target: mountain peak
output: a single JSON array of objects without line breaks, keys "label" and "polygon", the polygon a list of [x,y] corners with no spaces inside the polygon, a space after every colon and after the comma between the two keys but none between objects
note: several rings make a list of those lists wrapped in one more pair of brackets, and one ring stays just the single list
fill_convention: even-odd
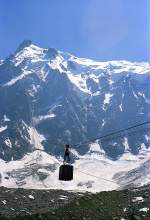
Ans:
[{"label": "mountain peak", "polygon": [[19,46],[16,51],[17,52],[18,52],[25,48],[26,47],[30,46],[32,43],[32,41],[30,40],[24,40]]},{"label": "mountain peak", "polygon": [[49,48],[47,51],[47,56],[50,58],[56,58],[57,54],[58,56],[58,51],[54,48]]}]

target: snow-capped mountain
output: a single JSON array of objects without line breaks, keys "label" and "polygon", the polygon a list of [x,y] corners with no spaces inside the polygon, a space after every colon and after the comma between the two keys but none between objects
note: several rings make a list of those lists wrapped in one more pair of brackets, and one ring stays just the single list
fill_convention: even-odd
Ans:
[{"label": "snow-capped mountain", "polygon": [[[0,100],[1,104],[0,115],[0,133],[1,137],[0,142],[0,158],[7,160],[16,159],[20,158],[28,152],[30,152],[32,147],[44,148],[47,151],[60,156],[63,150],[62,143],[78,143],[117,130],[134,125],[136,123],[142,122],[148,119],[150,106],[150,90],[149,92],[150,66],[148,63],[133,63],[125,61],[120,61],[100,62],[78,58],[69,54],[58,51],[54,49],[46,49],[40,48],[34,45],[29,41],[24,41],[14,54],[4,60],[0,66]],[[124,134],[120,137],[116,137],[110,140],[105,140],[101,143],[104,150],[108,156],[115,158],[120,155],[125,151],[125,145],[128,145],[131,152],[136,153],[140,150],[142,142],[149,147],[149,135],[148,130],[144,130],[145,126],[131,135]],[[84,153],[88,151],[88,147],[80,152]]]},{"label": "snow-capped mountain", "polygon": [[[59,159],[63,154],[64,149],[62,144],[69,143],[74,144],[82,142],[149,120],[150,108],[150,64],[145,62],[140,63],[121,60],[117,61],[100,62],[76,57],[68,53],[65,53],[52,48],[47,49],[41,48],[35,45],[30,41],[24,41],[12,55],[0,62],[0,102],[1,106],[0,111],[0,157],[5,168],[3,182],[8,181],[8,175],[13,176],[13,181],[25,186],[30,184],[21,182],[27,178],[24,168],[29,171],[27,159],[35,157],[33,152],[36,148],[44,150],[43,157],[55,157],[55,162],[52,171],[56,175],[59,164]],[[118,172],[127,171],[132,168],[136,169],[140,164],[145,162],[146,155],[141,159],[141,151],[144,146],[146,153],[150,144],[150,139],[149,125],[134,129],[130,133],[126,132],[108,139],[104,139],[97,143],[100,148],[94,155],[98,155],[102,150],[103,160],[100,156],[98,164],[92,165],[92,157],[93,153],[88,144],[79,148],[75,147],[72,151],[73,157],[79,159],[74,162],[78,166],[84,167],[84,164],[88,164],[87,157],[89,158],[91,165],[88,171],[102,166],[102,171],[109,163],[110,169],[115,169],[112,164],[116,163],[120,164],[120,158],[126,163],[125,167],[118,170],[114,173],[112,172],[111,178]],[[126,158],[126,154],[136,158],[137,163],[132,159],[133,166],[126,168],[130,161]],[[46,168],[33,164],[33,170],[39,171]],[[11,169],[14,165],[18,164],[15,172]],[[21,160],[24,160],[22,167],[18,168]],[[82,184],[79,179],[76,183],[82,186]],[[94,172],[98,175],[99,169]],[[87,175],[82,173],[80,176]],[[22,178],[20,183],[20,175]],[[47,161],[44,166],[47,166]],[[49,154],[54,156],[47,156]]]}]

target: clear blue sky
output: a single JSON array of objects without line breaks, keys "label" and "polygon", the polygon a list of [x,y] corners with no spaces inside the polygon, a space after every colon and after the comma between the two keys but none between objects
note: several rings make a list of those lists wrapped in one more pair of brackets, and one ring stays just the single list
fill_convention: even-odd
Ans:
[{"label": "clear blue sky", "polygon": [[133,61],[146,61],[150,60],[150,42],[148,36],[150,39],[150,0],[0,0],[0,59],[3,59],[11,53],[15,51],[19,44],[25,39],[30,39],[36,44],[42,47],[54,47],[60,50],[69,52],[77,56],[90,58],[98,60],[104,60],[125,59]]}]

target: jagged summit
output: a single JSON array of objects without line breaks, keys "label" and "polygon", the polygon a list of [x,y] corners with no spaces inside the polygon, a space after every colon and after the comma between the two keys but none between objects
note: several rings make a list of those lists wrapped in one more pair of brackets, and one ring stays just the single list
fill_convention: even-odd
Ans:
[{"label": "jagged summit", "polygon": [[16,51],[16,53],[20,51],[26,47],[30,46],[32,43],[32,41],[30,40],[24,40],[18,47]]},{"label": "jagged summit", "polygon": [[[20,67],[24,70],[29,70],[29,72],[35,73],[35,68],[37,73],[37,74],[41,79],[45,79],[45,75],[43,69],[48,70],[49,67],[54,70],[58,70],[60,73],[65,72],[75,84],[75,81],[78,88],[81,80],[82,82],[82,78],[80,75],[90,75],[97,80],[100,74],[101,75],[109,77],[112,75],[112,77],[117,78],[124,75],[137,74],[145,74],[150,71],[150,67],[148,63],[139,63],[122,60],[114,61],[101,62],[88,59],[75,57],[74,55],[51,48],[48,49],[39,47],[31,43],[31,41],[25,41],[20,48],[13,58],[14,65]],[[86,84],[82,86],[86,88]],[[78,79],[77,80],[76,75],[78,75]],[[86,90],[82,88],[85,92]],[[44,78],[42,77],[44,74]]]},{"label": "jagged summit", "polygon": [[63,52],[54,48],[42,48],[34,44],[29,40],[24,40],[20,45],[14,55],[11,59],[15,58],[14,59],[15,66],[17,66],[21,64],[25,64],[27,62],[38,64],[39,64],[41,60],[44,66],[46,62],[49,65],[53,68],[57,69],[61,72],[66,72],[70,71],[75,73],[76,74],[80,74],[87,73],[92,70],[91,69],[95,72],[101,71],[109,73],[115,73],[131,71],[137,74],[141,74],[146,72],[149,71],[149,63],[143,62],[132,62],[124,60],[108,61],[103,62],[99,61],[95,61],[90,59],[80,58],[66,52]]},{"label": "jagged summit", "polygon": [[59,52],[54,48],[49,48],[46,52],[46,53],[48,57],[49,58],[53,59],[57,57],[59,54]]}]

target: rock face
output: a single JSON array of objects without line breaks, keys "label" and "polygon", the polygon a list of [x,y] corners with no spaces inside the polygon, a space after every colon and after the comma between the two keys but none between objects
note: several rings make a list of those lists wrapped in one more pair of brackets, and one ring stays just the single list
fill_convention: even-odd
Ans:
[{"label": "rock face", "polygon": [[[73,56],[67,53],[60,52],[53,48],[45,49],[35,46],[29,41],[24,41],[18,48],[15,53],[0,63],[0,158],[8,161],[19,159],[35,148],[39,148],[43,149],[47,152],[57,156],[61,155],[64,150],[62,144],[67,143],[74,144],[124,128],[129,127],[139,122],[147,121],[149,117],[150,101],[150,65],[147,63],[133,63],[125,61],[120,61],[98,62]],[[137,129],[133,130],[132,134],[127,132],[115,137],[102,141],[101,145],[107,156],[115,159],[127,150],[137,155],[143,143],[147,149],[150,143],[148,126],[144,126]],[[88,146],[78,149],[80,155],[85,154],[88,150]]]}]

